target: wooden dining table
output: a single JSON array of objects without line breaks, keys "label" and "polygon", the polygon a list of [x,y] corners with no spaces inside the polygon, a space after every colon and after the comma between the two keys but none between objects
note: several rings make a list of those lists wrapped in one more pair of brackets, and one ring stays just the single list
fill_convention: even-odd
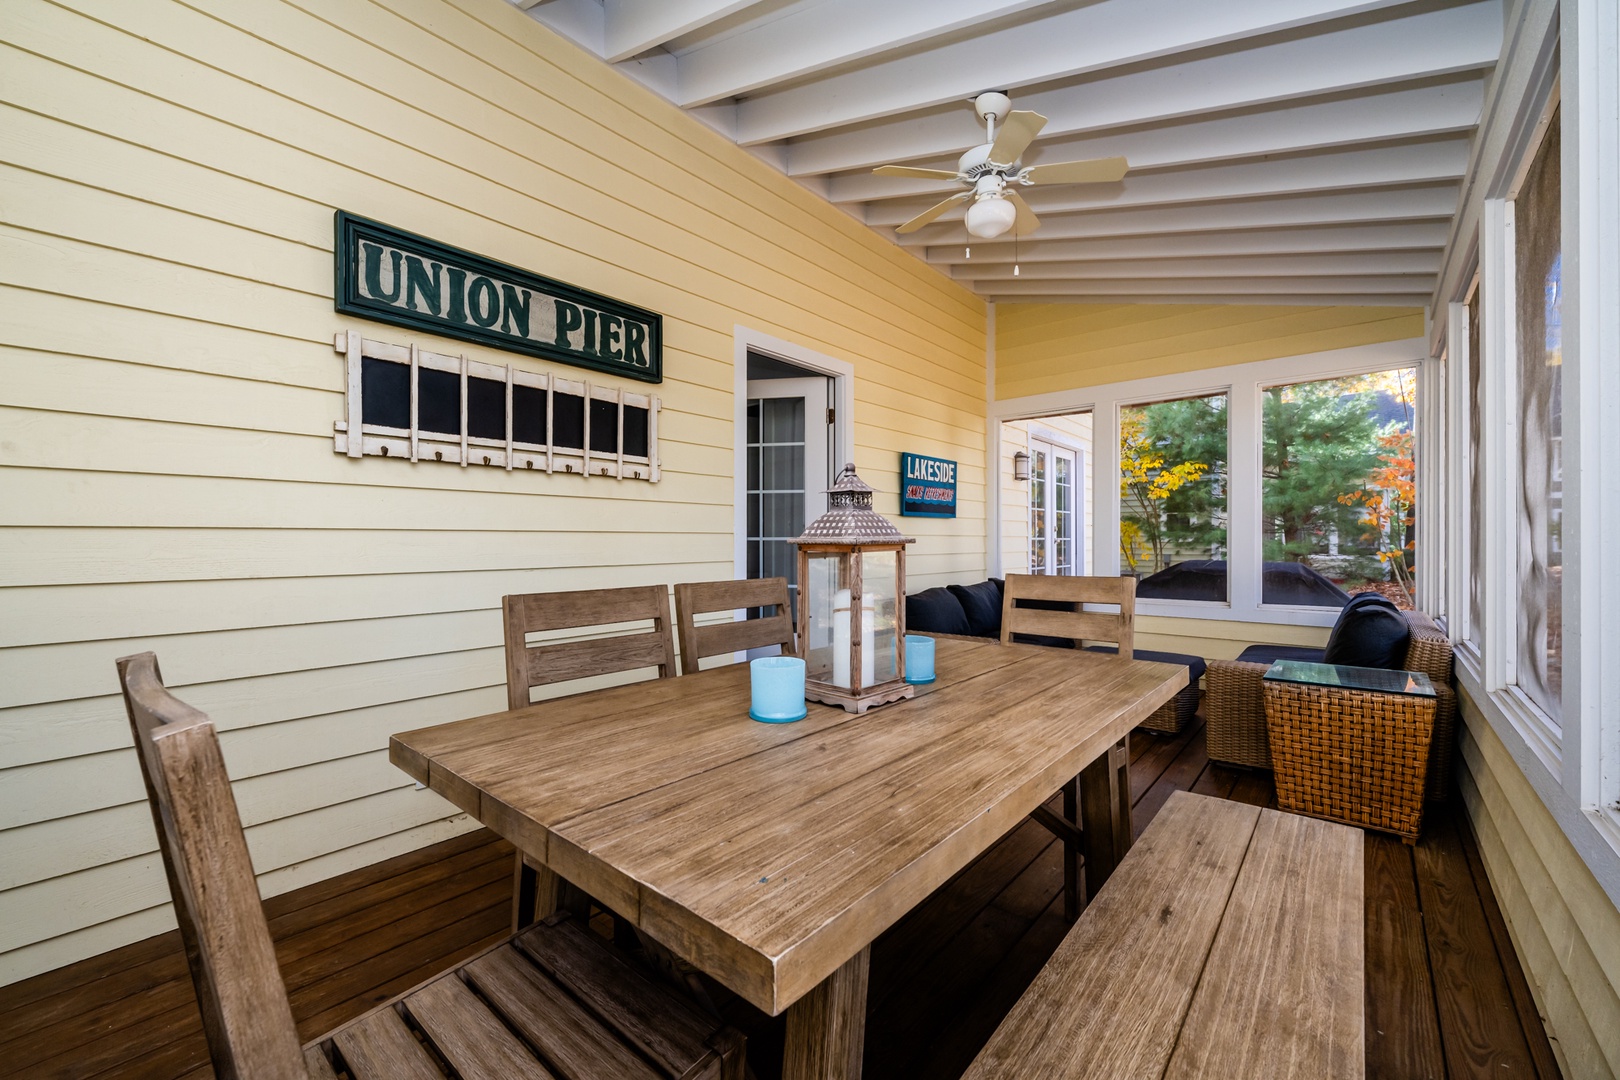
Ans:
[{"label": "wooden dining table", "polygon": [[870,945],[873,940],[1079,774],[1087,889],[1094,891],[1130,845],[1128,732],[1187,684],[1187,668],[1088,652],[969,639],[938,639],[935,683],[918,686],[916,696],[860,715],[812,702],[803,721],[771,725],[749,719],[749,665],[736,663],[674,678],[633,683],[393,735],[389,755],[395,764],[704,972],[770,1015],[788,1013],[784,1076],[792,1080],[860,1077]]}]

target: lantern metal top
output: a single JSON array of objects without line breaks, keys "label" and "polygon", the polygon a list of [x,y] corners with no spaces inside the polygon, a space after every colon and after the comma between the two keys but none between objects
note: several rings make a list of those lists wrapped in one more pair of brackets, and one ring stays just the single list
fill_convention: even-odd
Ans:
[{"label": "lantern metal top", "polygon": [[873,490],[856,475],[853,464],[846,464],[828,490],[830,505],[829,511],[809,525],[795,543],[840,544],[909,544],[915,540],[903,536],[893,523],[872,509]]}]

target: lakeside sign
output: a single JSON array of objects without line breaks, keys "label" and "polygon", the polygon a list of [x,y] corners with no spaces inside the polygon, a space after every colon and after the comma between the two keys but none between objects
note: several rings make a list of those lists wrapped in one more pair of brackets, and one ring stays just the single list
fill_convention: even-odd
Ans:
[{"label": "lakeside sign", "polygon": [[662,382],[660,315],[342,211],[335,212],[335,306],[338,311],[648,382]]},{"label": "lakeside sign", "polygon": [[957,462],[904,452],[901,455],[901,515],[908,516],[954,518],[956,514],[957,479]]}]

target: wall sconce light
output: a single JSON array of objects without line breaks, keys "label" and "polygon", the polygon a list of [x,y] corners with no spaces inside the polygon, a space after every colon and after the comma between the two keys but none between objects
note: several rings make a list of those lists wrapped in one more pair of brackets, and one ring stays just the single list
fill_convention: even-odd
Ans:
[{"label": "wall sconce light", "polygon": [[1030,477],[1030,471],[1029,467],[1030,459],[1029,455],[1023,451],[1017,451],[1013,457],[1013,471],[1014,479],[1018,481],[1027,481]]}]

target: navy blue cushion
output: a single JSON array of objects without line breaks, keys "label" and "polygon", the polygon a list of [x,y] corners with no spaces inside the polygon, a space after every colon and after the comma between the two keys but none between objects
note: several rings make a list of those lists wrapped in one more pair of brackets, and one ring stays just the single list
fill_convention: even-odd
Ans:
[{"label": "navy blue cushion", "polygon": [[1323,663],[1398,670],[1403,666],[1411,630],[1396,605],[1380,594],[1367,592],[1355,595],[1341,612],[1323,652]]},{"label": "navy blue cushion", "polygon": [[1323,650],[1311,648],[1269,644],[1257,644],[1247,648],[1237,657],[1238,661],[1269,665],[1278,660],[1292,660],[1313,663],[1323,663]]},{"label": "navy blue cushion", "polygon": [[906,625],[908,630],[926,633],[965,635],[970,633],[968,618],[961,603],[947,587],[934,587],[906,597]]},{"label": "navy blue cushion", "polygon": [[[1134,649],[1133,654],[1134,659],[1170,664],[1179,664],[1189,668],[1189,685],[1196,685],[1203,676],[1207,667],[1205,659],[1196,655]],[[1086,647],[1086,651],[1110,654],[1118,654],[1117,646],[1092,645]]]},{"label": "navy blue cushion", "polygon": [[968,633],[973,636],[1000,637],[1003,598],[1001,588],[995,581],[987,580],[977,584],[968,586],[953,584],[946,587],[960,603],[966,616],[969,628]]}]

